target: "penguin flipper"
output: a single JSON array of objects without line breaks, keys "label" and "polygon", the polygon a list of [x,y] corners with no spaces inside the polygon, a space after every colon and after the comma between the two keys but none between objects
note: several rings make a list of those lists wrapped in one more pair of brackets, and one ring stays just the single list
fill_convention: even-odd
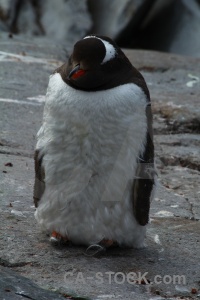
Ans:
[{"label": "penguin flipper", "polygon": [[40,155],[40,150],[36,150],[35,153],[34,157],[35,165],[35,179],[33,196],[35,207],[38,207],[38,203],[42,196],[44,192],[45,188],[45,173],[44,168],[42,165],[43,156]]},{"label": "penguin flipper", "polygon": [[132,191],[133,211],[136,219],[140,225],[145,226],[149,221],[149,216],[150,204],[153,190],[155,183],[154,155],[154,147],[149,133],[147,133],[147,140],[145,150],[142,156],[138,159],[138,163],[136,173],[136,179],[134,179]]}]

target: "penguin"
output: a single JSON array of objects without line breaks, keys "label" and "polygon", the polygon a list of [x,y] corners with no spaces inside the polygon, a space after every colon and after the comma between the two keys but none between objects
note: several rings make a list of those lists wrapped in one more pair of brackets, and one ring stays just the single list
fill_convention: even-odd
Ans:
[{"label": "penguin", "polygon": [[155,189],[155,176],[154,153],[151,104],[149,91],[142,75],[132,64],[115,42],[108,37],[97,35],[89,35],[77,42],[67,63],[56,69],[50,77],[46,95],[42,125],[38,132],[35,153],[35,170],[34,201],[36,208],[35,217],[42,229],[49,233],[51,242],[61,240],[70,241],[72,244],[90,246],[95,244],[109,246],[115,244],[122,247],[141,248],[145,246],[146,227],[148,226],[150,205]]}]

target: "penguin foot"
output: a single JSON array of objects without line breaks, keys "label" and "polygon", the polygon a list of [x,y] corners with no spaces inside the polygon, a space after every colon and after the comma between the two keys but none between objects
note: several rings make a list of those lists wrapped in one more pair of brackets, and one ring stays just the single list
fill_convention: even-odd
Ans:
[{"label": "penguin foot", "polygon": [[60,234],[55,231],[54,230],[51,234],[50,238],[50,242],[55,245],[63,243],[61,244],[63,244],[69,241],[67,237],[64,237]]},{"label": "penguin foot", "polygon": [[106,248],[114,247],[118,246],[118,243],[117,242],[110,239],[105,239],[101,240],[99,244],[102,246]]}]

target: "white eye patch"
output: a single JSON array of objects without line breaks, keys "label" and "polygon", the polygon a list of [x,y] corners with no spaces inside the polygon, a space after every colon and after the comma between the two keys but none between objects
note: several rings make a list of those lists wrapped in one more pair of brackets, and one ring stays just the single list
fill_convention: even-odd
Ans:
[{"label": "white eye patch", "polygon": [[94,36],[87,36],[83,39],[90,38],[95,38],[101,40],[101,41],[104,45],[106,50],[106,54],[101,64],[103,64],[113,59],[117,53],[115,48],[114,48],[112,44],[109,43],[109,42],[102,39],[98,37]]}]

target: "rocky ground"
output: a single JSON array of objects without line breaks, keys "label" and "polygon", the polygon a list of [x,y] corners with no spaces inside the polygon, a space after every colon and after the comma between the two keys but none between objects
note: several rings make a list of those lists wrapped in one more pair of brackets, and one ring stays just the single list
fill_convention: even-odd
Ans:
[{"label": "rocky ground", "polygon": [[[165,299],[198,299],[200,295],[200,192],[199,188],[200,176],[199,152],[200,146],[200,108],[199,104],[200,94],[200,59],[148,51],[125,50],[125,52],[136,67],[142,72],[150,89],[154,116],[156,159],[159,178],[158,190],[151,208],[151,221],[147,235],[147,248],[142,250],[126,249],[112,249],[97,255],[83,247],[65,246],[52,247],[45,234],[41,233],[35,221],[32,195],[34,175],[33,164],[33,155],[36,133],[41,124],[44,100],[49,74],[67,58],[69,52],[56,45],[39,40],[10,37],[1,34],[0,51],[0,126],[1,130],[0,143],[0,197],[1,201],[0,254],[0,299],[12,300],[23,299],[99,299],[142,299],[160,300]],[[140,277],[135,281],[126,276],[132,271]],[[139,275],[144,275],[142,280]]]}]

